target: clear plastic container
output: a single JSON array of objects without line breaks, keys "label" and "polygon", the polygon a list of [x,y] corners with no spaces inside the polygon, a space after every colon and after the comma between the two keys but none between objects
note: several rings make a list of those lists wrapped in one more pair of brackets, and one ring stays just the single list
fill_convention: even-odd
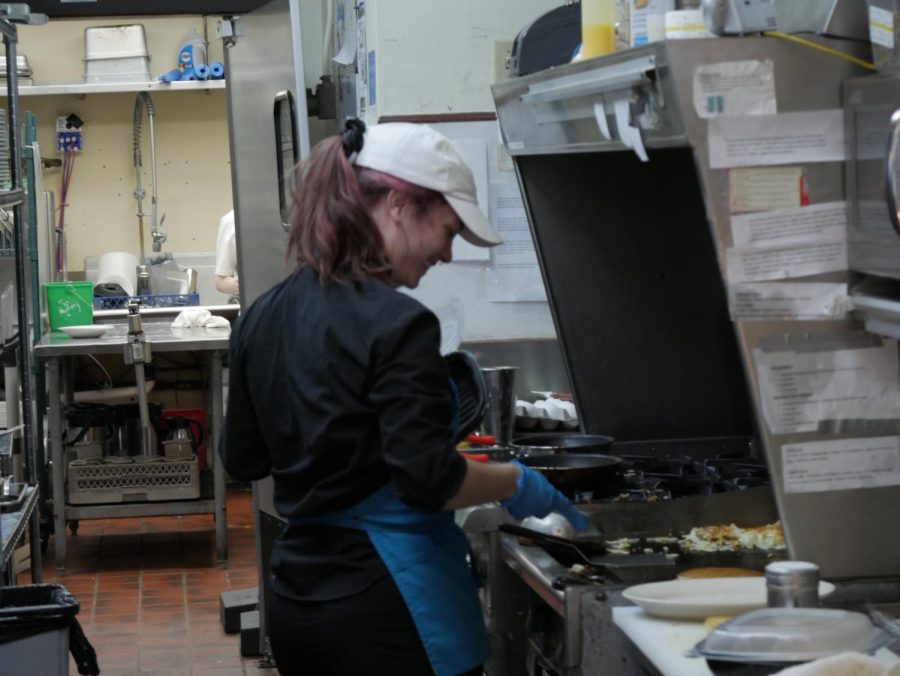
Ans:
[{"label": "clear plastic container", "polygon": [[830,655],[849,651],[854,652],[871,653],[891,642],[886,633],[874,625],[865,614],[843,610],[815,608],[766,608],[741,615],[720,625],[704,640],[699,643],[692,654],[710,660],[749,663],[793,663],[810,661]]},{"label": "clear plastic container", "polygon": [[616,34],[615,29],[617,0],[582,0],[581,4],[582,26],[582,58],[587,59],[610,53],[616,50]]},{"label": "clear plastic container", "polygon": [[869,31],[875,65],[879,71],[896,71],[900,66],[900,22],[900,0],[867,0],[868,8]]},{"label": "clear plastic container", "polygon": [[179,50],[178,61],[178,68],[182,74],[181,80],[189,80],[198,79],[196,68],[201,65],[207,65],[207,43],[193,26],[185,37]]},{"label": "clear plastic container", "polygon": [[131,24],[123,26],[94,26],[84,29],[84,82],[145,82],[150,79],[150,55],[147,51],[147,37],[142,24]]},{"label": "clear plastic container", "polygon": [[134,57],[149,57],[145,30],[143,24],[131,24],[115,26],[91,27],[86,28],[84,32],[85,40],[85,60],[120,59]]},{"label": "clear plastic container", "polygon": [[630,34],[630,46],[637,46],[665,39],[665,13],[675,9],[675,0],[648,0],[645,2],[632,4],[629,18]]},{"label": "clear plastic container", "polygon": [[144,82],[149,80],[149,56],[144,26],[140,24],[115,26],[91,27],[85,28],[85,82]]}]

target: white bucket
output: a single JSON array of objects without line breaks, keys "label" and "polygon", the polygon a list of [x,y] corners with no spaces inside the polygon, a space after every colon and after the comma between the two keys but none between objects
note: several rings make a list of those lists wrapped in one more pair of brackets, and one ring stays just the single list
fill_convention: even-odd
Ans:
[{"label": "white bucket", "polygon": [[111,252],[100,255],[98,262],[98,269],[97,284],[116,283],[120,284],[129,296],[134,295],[136,284],[136,270],[138,263],[138,257],[132,253],[124,252]]}]

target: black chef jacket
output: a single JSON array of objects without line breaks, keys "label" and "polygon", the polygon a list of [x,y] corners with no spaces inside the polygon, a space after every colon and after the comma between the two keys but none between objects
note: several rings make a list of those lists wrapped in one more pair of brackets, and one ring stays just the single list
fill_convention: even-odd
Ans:
[{"label": "black chef jacket", "polygon": [[[439,353],[440,329],[436,317],[419,302],[377,280],[321,284],[315,272],[305,267],[260,297],[237,321],[231,334],[228,408],[219,451],[226,470],[237,480],[256,480],[273,475],[275,508],[283,518],[313,516],[350,508],[390,481],[398,497],[417,509],[438,510],[457,492],[466,472],[465,460],[455,451],[449,427],[452,413],[447,368]],[[272,557],[273,591],[297,600],[329,600],[360,592],[387,573],[364,531],[327,526],[291,525],[275,543]]]}]

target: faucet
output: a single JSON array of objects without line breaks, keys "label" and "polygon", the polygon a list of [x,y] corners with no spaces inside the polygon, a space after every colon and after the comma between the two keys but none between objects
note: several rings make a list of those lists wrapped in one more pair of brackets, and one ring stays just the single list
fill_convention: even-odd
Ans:
[{"label": "faucet", "polygon": [[138,407],[141,423],[140,452],[143,457],[148,458],[156,455],[156,444],[155,433],[150,420],[146,388],[146,380],[145,365],[152,363],[152,352],[151,343],[147,341],[142,326],[142,321],[140,313],[140,303],[133,299],[128,302],[128,329],[124,351],[124,359],[125,363],[134,365],[138,400]]},{"label": "faucet", "polygon": [[138,203],[138,218],[140,245],[140,265],[145,265],[144,236],[144,221],[143,200],[146,195],[141,182],[142,157],[141,150],[141,137],[143,109],[146,109],[150,136],[151,170],[151,226],[152,249],[155,253],[161,252],[162,244],[167,240],[167,235],[161,229],[162,223],[165,219],[165,213],[160,222],[157,221],[157,208],[158,202],[157,191],[156,151],[154,128],[154,110],[151,96],[146,92],[139,92],[135,101],[133,128],[133,144],[134,164],[136,172],[136,187],[134,196]]}]

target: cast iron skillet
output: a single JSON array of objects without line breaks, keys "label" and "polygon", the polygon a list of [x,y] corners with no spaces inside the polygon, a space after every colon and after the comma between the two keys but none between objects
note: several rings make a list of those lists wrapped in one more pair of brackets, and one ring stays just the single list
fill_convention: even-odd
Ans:
[{"label": "cast iron skillet", "polygon": [[593,491],[618,484],[620,477],[621,458],[606,455],[582,453],[574,454],[543,455],[522,457],[519,461],[524,465],[544,475],[552,485],[562,492],[570,494],[582,491]]}]

